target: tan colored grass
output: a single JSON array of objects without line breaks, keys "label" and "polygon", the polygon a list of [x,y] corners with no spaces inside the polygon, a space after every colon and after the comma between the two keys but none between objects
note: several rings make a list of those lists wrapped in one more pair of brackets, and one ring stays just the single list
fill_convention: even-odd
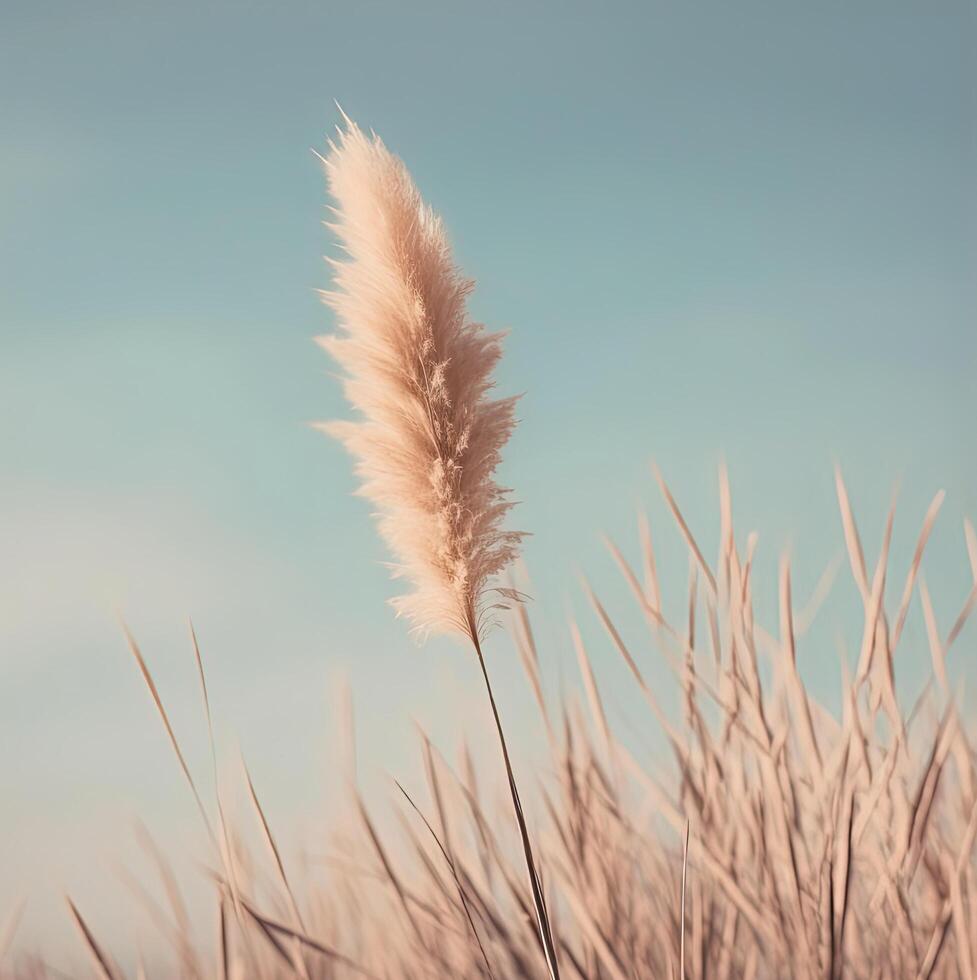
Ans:
[{"label": "tan colored grass", "polygon": [[[879,583],[893,577],[890,563],[867,563],[841,482],[842,535],[849,544],[852,586],[863,599],[858,672],[844,680],[837,714],[813,699],[795,665],[820,654],[797,628],[786,562],[781,566],[779,622],[765,629],[753,615],[752,564],[736,547],[731,508],[724,517],[719,563],[696,576],[689,618],[678,628],[650,600],[657,593],[639,585],[636,598],[649,623],[646,643],[628,648],[599,598],[591,592],[595,619],[628,674],[647,687],[641,667],[660,652],[675,672],[676,709],[667,712],[648,689],[651,726],[663,721],[672,760],[642,758],[616,731],[581,631],[574,628],[567,656],[581,665],[581,698],[569,691],[561,703],[548,698],[525,609],[513,617],[513,632],[550,723],[549,758],[540,766],[537,855],[562,970],[588,980],[676,979],[684,960],[686,978],[973,979],[977,952],[977,763],[967,724],[941,678],[972,602],[969,596],[949,628],[940,624],[923,591],[921,572],[932,511],[911,564],[888,600]],[[385,834],[364,804],[340,839],[327,878],[304,894],[292,892],[281,853],[254,792],[255,819],[268,847],[267,861],[258,864],[230,845],[238,911],[218,842],[214,840],[216,949],[188,950],[178,893],[167,885],[172,916],[156,910],[162,936],[173,945],[172,966],[147,975],[247,978],[545,977],[530,890],[520,870],[522,850],[484,791],[488,774],[475,772],[465,751],[459,772],[424,740],[429,800],[401,797],[402,838]],[[896,697],[895,656],[926,656],[900,631],[901,651],[891,641],[906,605],[904,581],[923,609],[934,671],[918,700],[903,707]],[[99,975],[121,975],[108,946],[71,907],[85,950]],[[8,967],[8,976],[57,976],[34,964]],[[634,592],[635,577],[618,549],[625,587]],[[705,561],[686,523],[692,563]],[[642,532],[646,568],[652,564],[648,533]]]}]

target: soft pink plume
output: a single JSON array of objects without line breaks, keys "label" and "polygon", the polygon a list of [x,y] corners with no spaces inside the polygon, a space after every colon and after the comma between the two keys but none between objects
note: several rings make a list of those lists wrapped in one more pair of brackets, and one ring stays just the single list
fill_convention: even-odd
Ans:
[{"label": "soft pink plume", "polygon": [[491,590],[490,583],[516,556],[522,534],[501,527],[512,502],[493,478],[500,454],[514,426],[514,398],[491,399],[492,372],[501,355],[501,336],[468,319],[466,300],[474,284],[455,266],[442,221],[422,200],[404,164],[375,136],[368,137],[349,120],[324,162],[330,190],[337,203],[333,228],[349,259],[333,262],[335,290],[322,295],[338,316],[339,333],[319,340],[345,371],[344,391],[359,420],[327,423],[322,427],[342,441],[355,458],[361,493],[377,505],[379,531],[396,558],[395,575],[409,580],[412,589],[392,602],[419,633],[457,631],[470,635],[481,630],[492,594],[513,598],[508,590]]}]

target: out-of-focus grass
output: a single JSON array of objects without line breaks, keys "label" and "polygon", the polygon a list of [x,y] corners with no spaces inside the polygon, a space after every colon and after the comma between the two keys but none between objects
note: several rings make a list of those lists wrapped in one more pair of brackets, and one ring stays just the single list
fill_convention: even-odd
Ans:
[{"label": "out-of-focus grass", "polygon": [[[909,570],[892,569],[888,558],[894,515],[889,515],[879,556],[867,561],[840,474],[837,487],[850,576],[862,599],[863,623],[853,642],[858,660],[845,672],[839,717],[811,698],[796,664],[810,616],[795,614],[789,562],[779,565],[779,622],[765,626],[754,620],[752,574],[755,536],[737,544],[725,476],[720,480],[721,532],[718,564],[710,566],[663,482],[662,489],[692,556],[687,615],[674,624],[663,615],[651,536],[641,530],[642,568],[635,571],[613,545],[609,547],[645,619],[649,649],[629,649],[598,596],[585,586],[594,613],[666,737],[670,759],[638,759],[614,733],[581,632],[570,624],[585,698],[547,699],[527,610],[518,606],[510,626],[543,717],[549,755],[539,786],[538,858],[563,975],[606,980],[679,977],[696,978],[969,978],[977,977],[977,757],[947,679],[946,657],[977,602],[977,537],[968,523],[964,535],[974,578],[968,598],[952,624],[938,624],[919,566],[943,496],[933,499]],[[425,741],[426,800],[400,796],[403,839],[396,845],[383,835],[366,805],[356,797],[357,828],[336,840],[329,882],[296,894],[249,776],[245,781],[266,848],[265,861],[242,853],[219,802],[215,820],[199,796],[143,658],[131,644],[205,821],[213,847],[217,941],[197,949],[175,883],[166,878],[169,909],[156,908],[156,923],[173,950],[171,961],[151,976],[254,978],[544,977],[532,902],[507,814],[495,811],[466,751],[457,772]],[[893,664],[912,602],[922,607],[933,673],[915,704],[899,705]],[[676,676],[683,721],[673,724],[644,675],[650,655],[663,656]],[[68,907],[94,974],[121,978],[108,937],[96,937],[76,906]],[[7,977],[58,977],[40,959],[21,956],[6,965]],[[0,936],[1,958],[16,927],[16,910]]]}]

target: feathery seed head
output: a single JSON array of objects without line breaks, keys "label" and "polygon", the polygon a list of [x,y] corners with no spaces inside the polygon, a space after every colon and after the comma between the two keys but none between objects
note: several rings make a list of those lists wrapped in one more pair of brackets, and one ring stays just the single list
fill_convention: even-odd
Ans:
[{"label": "feathery seed head", "polygon": [[492,372],[501,355],[501,335],[468,320],[466,300],[473,287],[454,263],[442,221],[422,200],[404,164],[376,136],[368,137],[348,119],[324,163],[330,190],[337,203],[333,228],[348,258],[333,263],[335,290],[322,295],[337,315],[340,332],[319,341],[344,370],[344,392],[360,419],[326,424],[323,428],[342,441],[355,458],[361,493],[377,505],[379,531],[396,558],[395,577],[407,578],[412,590],[392,603],[420,634],[456,630],[476,636],[483,625],[491,591],[511,599],[509,590],[490,590],[489,582],[516,557],[522,533],[502,529],[512,503],[493,475],[514,424],[514,398],[491,399]]}]

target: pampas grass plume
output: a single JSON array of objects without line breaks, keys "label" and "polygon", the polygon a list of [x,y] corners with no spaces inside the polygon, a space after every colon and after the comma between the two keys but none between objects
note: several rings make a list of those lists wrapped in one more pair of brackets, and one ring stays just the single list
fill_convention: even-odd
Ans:
[{"label": "pampas grass plume", "polygon": [[482,630],[488,610],[499,604],[488,597],[514,598],[510,590],[490,588],[490,582],[516,557],[522,534],[501,527],[512,503],[493,475],[514,424],[514,398],[491,399],[492,373],[500,357],[502,335],[469,320],[465,302],[474,285],[455,265],[442,221],[423,201],[404,164],[375,135],[367,136],[347,118],[324,163],[330,190],[337,203],[332,224],[348,259],[333,262],[335,289],[322,295],[337,315],[340,333],[318,340],[344,370],[344,391],[360,419],[322,424],[321,428],[340,439],[354,457],[363,495],[377,506],[379,531],[395,557],[394,574],[409,581],[411,590],[392,601],[418,634],[459,631],[475,638]]}]

